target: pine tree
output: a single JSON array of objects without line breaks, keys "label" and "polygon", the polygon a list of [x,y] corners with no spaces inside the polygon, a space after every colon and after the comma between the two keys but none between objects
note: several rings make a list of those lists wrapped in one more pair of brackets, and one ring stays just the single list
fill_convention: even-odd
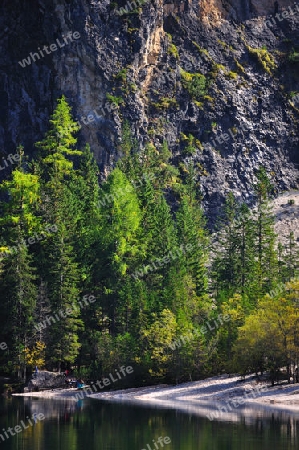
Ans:
[{"label": "pine tree", "polygon": [[238,285],[239,271],[240,265],[239,258],[240,256],[238,252],[239,242],[237,229],[238,205],[232,193],[229,193],[226,200],[224,211],[224,216],[221,220],[218,226],[220,230],[214,245],[215,256],[213,258],[213,277],[215,281],[216,294],[228,298],[233,295]]},{"label": "pine tree", "polygon": [[208,282],[207,267],[209,243],[205,226],[206,226],[203,211],[199,202],[196,198],[196,186],[193,173],[191,170],[189,176],[190,180],[187,184],[187,191],[181,195],[180,204],[179,208],[176,214],[176,220],[178,231],[178,243],[183,246],[185,250],[190,248],[190,251],[186,251],[184,255],[184,263],[188,271],[191,275],[196,285],[196,293],[199,297],[207,292]]},{"label": "pine tree", "polygon": [[10,355],[10,369],[17,372],[19,378],[26,377],[25,347],[34,342],[33,320],[37,294],[35,282],[36,277],[31,255],[28,247],[31,238],[38,227],[38,221],[35,214],[39,196],[39,181],[37,176],[27,174],[20,168],[13,171],[11,180],[5,181],[1,184],[1,190],[8,196],[7,201],[3,201],[1,205],[3,216],[0,220],[1,228],[1,239],[7,250],[3,257],[0,290],[3,316],[2,331],[4,335],[4,341],[8,344]]},{"label": "pine tree", "polygon": [[236,225],[236,229],[239,239],[238,243],[239,261],[239,276],[237,284],[238,288],[236,291],[240,293],[243,297],[245,296],[254,304],[256,300],[256,271],[257,267],[255,249],[255,226],[250,209],[244,202],[238,209],[238,220]]},{"label": "pine tree", "polygon": [[85,288],[86,293],[95,294],[94,287],[94,283],[92,279],[92,267],[96,259],[99,258],[100,222],[99,195],[100,191],[98,179],[99,171],[97,164],[91,151],[87,144],[83,150],[78,171],[73,171],[70,178],[69,187],[71,192],[76,201],[76,213],[78,217],[76,224],[74,246],[76,249],[76,260],[80,265],[81,281]]},{"label": "pine tree", "polygon": [[256,224],[255,249],[257,257],[257,271],[258,295],[261,295],[271,290],[275,285],[277,283],[278,265],[277,253],[275,248],[276,244],[276,236],[274,230],[274,219],[269,202],[269,197],[272,187],[268,177],[264,168],[260,168],[257,174],[257,183],[255,187],[255,191],[257,198],[257,206],[254,215]]},{"label": "pine tree", "polygon": [[76,144],[77,140],[74,135],[79,129],[79,125],[72,118],[71,113],[71,109],[63,95],[57,102],[57,106],[52,115],[50,121],[51,126],[45,137],[42,141],[36,143],[36,147],[41,149],[42,162],[41,167],[44,180],[51,181],[50,185],[58,187],[59,183],[67,175],[73,170],[73,161],[69,159],[82,154],[82,152],[73,148]]}]

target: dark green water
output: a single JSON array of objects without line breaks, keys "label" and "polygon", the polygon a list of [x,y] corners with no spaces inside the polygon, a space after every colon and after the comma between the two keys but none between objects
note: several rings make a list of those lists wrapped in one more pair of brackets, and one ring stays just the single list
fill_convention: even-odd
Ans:
[{"label": "dark green water", "polygon": [[271,414],[259,413],[254,417],[248,418],[240,417],[237,422],[211,422],[206,418],[172,409],[162,409],[118,403],[106,403],[96,400],[85,399],[77,403],[69,400],[55,400],[33,399],[28,398],[9,398],[0,400],[0,433],[24,421],[34,413],[44,413],[45,419],[15,435],[2,442],[0,438],[0,449],[13,450],[149,450],[148,443],[152,450],[161,449],[160,444],[155,448],[153,442],[161,436],[170,438],[171,443],[163,446],[163,450],[289,450],[298,449],[299,425],[299,417],[292,417],[287,414],[279,413]]}]

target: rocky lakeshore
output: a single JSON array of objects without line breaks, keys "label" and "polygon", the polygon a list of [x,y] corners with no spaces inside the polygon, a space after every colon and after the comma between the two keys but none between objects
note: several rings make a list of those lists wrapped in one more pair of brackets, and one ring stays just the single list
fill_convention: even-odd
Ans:
[{"label": "rocky lakeshore", "polygon": [[[240,376],[221,375],[198,381],[190,382],[174,386],[161,385],[102,392],[92,394],[84,390],[79,393],[82,399],[86,397],[106,401],[136,403],[147,405],[177,409],[195,414],[204,415],[211,420],[236,420],[241,415],[256,415],[257,411],[266,411],[286,412],[293,415],[299,416],[299,384],[283,384],[272,387],[267,382],[259,382],[252,376],[248,376],[244,381],[240,381]],[[16,396],[27,396],[49,398],[67,398],[76,401],[79,390],[71,388],[72,389],[55,389],[38,392],[28,392],[21,394],[12,394]]]}]

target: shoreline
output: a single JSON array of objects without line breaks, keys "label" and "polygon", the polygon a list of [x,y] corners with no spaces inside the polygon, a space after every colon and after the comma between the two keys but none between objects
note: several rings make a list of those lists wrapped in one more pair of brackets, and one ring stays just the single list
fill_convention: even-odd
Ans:
[{"label": "shoreline", "polygon": [[61,398],[65,399],[66,398],[70,398],[75,397],[76,393],[80,392],[81,391],[76,388],[55,388],[51,389],[46,389],[41,391],[21,393],[13,393],[10,395],[14,396],[29,397],[50,398],[57,398],[57,399]]},{"label": "shoreline", "polygon": [[[242,416],[254,417],[260,412],[279,412],[299,416],[299,384],[286,384],[271,386],[265,382],[257,382],[253,376],[247,376],[244,381],[240,381],[240,376],[221,375],[198,381],[184,383],[179,385],[160,385],[101,392],[90,394],[85,392],[84,398],[124,403],[163,408],[173,408],[194,414],[205,416],[211,420],[237,420]],[[79,400],[76,396],[81,391],[73,388],[57,389],[19,394],[11,394],[14,396],[62,399]]]},{"label": "shoreline", "polygon": [[[258,411],[281,412],[290,413],[299,417],[299,384],[286,384],[271,386],[266,382],[258,382],[251,376],[247,376],[245,381],[240,381],[240,376],[221,375],[198,381],[190,382],[175,386],[160,386],[140,388],[99,393],[88,396],[99,400],[125,402],[135,403],[160,407],[168,407],[208,416],[213,412],[215,420],[233,420],[242,415],[255,415]],[[215,416],[215,412],[219,412],[218,417]]]}]

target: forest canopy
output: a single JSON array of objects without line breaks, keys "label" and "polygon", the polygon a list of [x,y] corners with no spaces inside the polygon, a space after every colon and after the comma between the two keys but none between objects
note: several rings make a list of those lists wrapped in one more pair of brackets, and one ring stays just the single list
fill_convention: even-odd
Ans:
[{"label": "forest canopy", "polygon": [[99,168],[89,147],[78,148],[76,134],[79,128],[73,118],[67,100],[63,96],[58,101],[44,139],[36,144],[37,156],[28,162],[21,147],[17,149],[18,161],[8,178],[1,183],[0,256],[1,339],[8,347],[0,351],[0,371],[25,380],[35,367],[60,370],[74,366],[79,374],[87,379],[99,378],[123,365],[131,365],[135,372],[123,382],[133,385],[160,381],[177,382],[198,378],[223,371],[245,373],[275,369],[297,363],[299,358],[298,318],[298,249],[292,233],[287,246],[279,245],[274,230],[274,219],[269,200],[273,188],[263,167],[257,170],[255,187],[256,207],[251,209],[245,204],[240,204],[230,193],[218,223],[217,238],[211,237],[201,203],[199,178],[196,166],[190,163],[176,168],[166,142],[157,149],[150,141],[141,149],[131,136],[129,123],[124,123],[121,148],[121,157],[105,181],[99,183]]}]

